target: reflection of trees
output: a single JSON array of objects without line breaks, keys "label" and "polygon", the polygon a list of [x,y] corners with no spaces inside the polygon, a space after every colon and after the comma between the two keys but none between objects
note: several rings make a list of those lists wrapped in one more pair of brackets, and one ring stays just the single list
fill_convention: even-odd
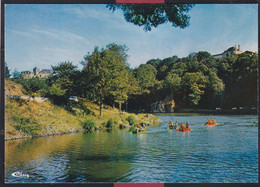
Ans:
[{"label": "reflection of trees", "polygon": [[5,148],[6,162],[12,162],[12,160],[17,159],[24,160],[22,161],[26,162],[50,155],[52,152],[58,148],[61,150],[65,150],[69,149],[69,144],[73,141],[79,141],[80,135],[78,134],[69,134],[65,135],[34,138],[20,140],[10,141],[5,142]]},{"label": "reflection of trees", "polygon": [[82,181],[87,182],[101,182],[105,181],[109,182],[113,182],[119,181],[122,176],[129,174],[134,157],[139,146],[138,139],[133,134],[129,134],[121,130],[121,131],[114,130],[110,132],[81,133],[37,138],[22,140],[10,141],[6,142],[6,149],[5,153],[6,163],[6,168],[10,173],[15,169],[24,170],[28,170],[28,173],[41,178],[39,181],[35,180],[34,182],[44,181],[45,182],[78,182]]},{"label": "reflection of trees", "polygon": [[66,134],[68,135],[54,136],[35,138],[25,139],[5,142],[5,150],[6,172],[7,176],[10,172],[18,171],[16,170],[22,171],[26,171],[26,173],[31,175],[30,179],[34,182],[44,181],[53,179],[52,173],[58,173],[59,169],[62,168],[66,161],[66,155],[62,154],[58,156],[54,154],[58,151],[64,151],[69,150],[70,143],[73,141],[79,141],[80,134]]},{"label": "reflection of trees", "polygon": [[121,179],[119,178],[126,175],[131,171],[131,162],[133,162],[134,156],[136,154],[138,143],[138,141],[135,137],[134,139],[132,134],[128,134],[124,132],[120,131],[113,131],[107,132],[86,133],[83,141],[77,149],[79,150],[69,152],[68,156],[69,160],[67,166],[67,178],[64,180],[67,182],[77,182],[81,181],[90,182],[115,182]]}]

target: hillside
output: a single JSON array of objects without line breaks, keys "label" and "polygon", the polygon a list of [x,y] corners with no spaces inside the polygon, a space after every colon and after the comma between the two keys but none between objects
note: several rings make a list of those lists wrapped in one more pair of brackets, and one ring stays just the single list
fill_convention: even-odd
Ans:
[{"label": "hillside", "polygon": [[[120,114],[119,110],[105,105],[103,115],[101,118],[99,115],[99,106],[86,100],[82,99],[77,103],[68,103],[64,108],[53,104],[49,101],[39,103],[35,101],[28,102],[28,100],[6,98],[5,113],[5,139],[8,140],[25,137],[55,135],[66,133],[70,133],[84,130],[90,124],[92,124],[93,129],[99,130],[106,129],[108,121],[112,121],[112,128],[122,128],[130,126],[127,117],[132,116],[135,120],[136,124],[142,123],[151,124],[157,123],[157,118],[151,115],[141,114],[136,115],[127,113],[123,114]],[[12,82],[8,81],[6,85],[6,94],[14,94],[16,95],[24,93],[22,86]]]},{"label": "hillside", "polygon": [[26,94],[26,92],[23,88],[22,85],[14,83],[14,82],[7,80],[5,80],[5,95],[16,95],[21,96]]}]

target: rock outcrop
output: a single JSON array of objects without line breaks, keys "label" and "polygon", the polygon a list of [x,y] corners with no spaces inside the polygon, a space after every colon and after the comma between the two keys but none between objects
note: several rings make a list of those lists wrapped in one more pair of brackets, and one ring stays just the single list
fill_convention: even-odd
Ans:
[{"label": "rock outcrop", "polygon": [[174,112],[175,104],[175,102],[173,98],[168,96],[163,100],[162,100],[155,102],[151,104],[150,112],[155,113],[170,113]]}]

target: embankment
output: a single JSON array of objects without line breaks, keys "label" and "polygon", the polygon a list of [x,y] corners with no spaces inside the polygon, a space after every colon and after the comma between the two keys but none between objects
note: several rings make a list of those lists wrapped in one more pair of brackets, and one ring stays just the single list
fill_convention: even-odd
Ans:
[{"label": "embankment", "polygon": [[[132,125],[136,125],[142,123],[153,125],[158,124],[158,119],[154,116],[150,114],[140,114],[120,113],[118,109],[108,106],[104,106],[103,116],[99,117],[99,106],[97,105],[82,99],[77,103],[69,103],[65,106],[62,107],[54,105],[50,101],[41,102],[24,100],[20,98],[16,99],[6,98],[5,111],[5,140],[12,140],[22,138],[26,138],[44,136],[55,135],[78,132],[86,130],[90,131],[97,130],[101,130],[117,128],[128,128]],[[134,122],[133,124],[129,122],[129,116]]]}]

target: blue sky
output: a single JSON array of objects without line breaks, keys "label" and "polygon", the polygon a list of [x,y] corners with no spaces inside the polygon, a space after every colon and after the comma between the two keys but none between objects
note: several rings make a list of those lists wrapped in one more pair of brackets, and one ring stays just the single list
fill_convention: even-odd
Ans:
[{"label": "blue sky", "polygon": [[258,47],[258,8],[256,4],[217,5],[213,4],[196,5],[190,10],[189,14],[191,17],[190,26],[185,29],[173,28],[170,23],[160,25],[149,32],[144,32],[143,27],[139,27],[125,21],[122,12],[117,9],[114,13],[108,10],[103,4],[99,5],[88,4],[84,5],[39,5],[6,5],[5,22],[5,34],[6,38],[5,42],[5,60],[9,68],[12,72],[16,67],[18,71],[31,70],[36,66],[42,69],[50,69],[52,65],[56,65],[60,62],[67,61],[71,61],[81,69],[80,62],[88,52],[92,52],[96,45],[100,48],[105,47],[108,43],[124,44],[129,48],[128,55],[129,53],[128,64],[133,68],[145,63],[150,59],[155,58],[163,59],[175,55],[179,57],[186,57],[192,52],[207,51],[213,54],[221,53],[228,48],[240,43],[242,51],[246,50],[257,51]]}]

